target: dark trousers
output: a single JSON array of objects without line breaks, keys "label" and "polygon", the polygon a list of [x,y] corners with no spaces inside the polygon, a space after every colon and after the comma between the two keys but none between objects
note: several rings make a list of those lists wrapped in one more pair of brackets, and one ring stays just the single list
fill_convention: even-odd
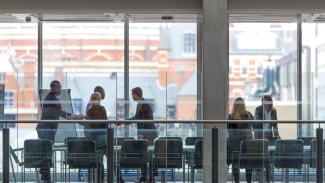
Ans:
[{"label": "dark trousers", "polygon": [[[235,168],[233,164],[232,173],[234,178],[234,182],[237,183],[241,182],[240,181],[240,170],[239,168]],[[245,170],[246,172],[246,179],[247,183],[251,183],[252,181],[252,169],[247,169]]]},{"label": "dark trousers", "polygon": [[[37,128],[38,138],[41,139],[51,140],[53,144],[54,142],[57,129],[57,125],[53,125],[46,128]],[[47,168],[42,168],[40,169],[41,179],[45,181],[49,182],[51,181],[50,168],[51,167],[45,167]]]},{"label": "dark trousers", "polygon": [[[273,138],[273,134],[271,130],[266,130],[262,128],[261,129],[257,129],[255,132],[255,139],[265,139],[269,141],[269,144],[275,144],[276,138]],[[265,169],[265,174],[266,182],[269,183],[271,180],[270,172],[270,168],[271,167],[267,166],[261,169],[257,169],[255,170],[256,174],[258,180],[262,180],[263,179],[264,171]]]},{"label": "dark trousers", "polygon": [[100,158],[97,172],[96,172],[98,179],[98,180],[100,183],[104,182],[104,171],[103,156],[105,155],[107,158],[107,153],[106,149],[107,145],[107,134],[104,132],[102,131],[98,133],[93,133],[92,132],[91,137],[87,137],[95,141],[97,149],[97,153],[98,151],[100,154]]},{"label": "dark trousers", "polygon": [[[239,183],[240,181],[240,175],[239,158],[239,152],[237,151],[230,151],[232,152],[228,154],[228,158],[227,160],[228,164],[232,164],[232,172],[234,180],[235,183]],[[252,169],[246,169],[246,179],[247,183],[251,183],[252,181]]]}]

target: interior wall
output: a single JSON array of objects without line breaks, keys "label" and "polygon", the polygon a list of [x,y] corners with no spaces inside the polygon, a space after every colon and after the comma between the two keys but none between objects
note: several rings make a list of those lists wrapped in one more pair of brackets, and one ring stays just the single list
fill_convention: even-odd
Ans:
[{"label": "interior wall", "polygon": [[325,0],[228,0],[228,12],[231,13],[324,13],[325,4]]},{"label": "interior wall", "polygon": [[[71,0],[0,0],[0,13],[90,13],[88,12],[97,13],[105,13],[109,12],[124,13],[202,13],[203,9],[203,0],[127,0]],[[317,13],[324,12],[325,6],[325,0],[243,0],[228,0],[228,12],[231,13]]]},{"label": "interior wall", "polygon": [[202,9],[202,0],[135,0],[79,0],[13,0],[0,0],[0,13],[80,13],[124,13],[201,13]]}]

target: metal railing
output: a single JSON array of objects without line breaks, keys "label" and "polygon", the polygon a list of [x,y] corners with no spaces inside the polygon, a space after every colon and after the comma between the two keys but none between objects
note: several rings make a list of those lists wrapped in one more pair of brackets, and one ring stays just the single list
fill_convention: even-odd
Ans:
[{"label": "metal railing", "polygon": [[[88,123],[106,123],[108,127],[107,128],[107,167],[108,171],[107,176],[107,183],[113,183],[114,155],[114,140],[114,130],[112,127],[113,124],[119,124],[142,123],[163,123],[167,124],[172,123],[189,124],[187,123],[206,124],[215,124],[217,127],[212,127],[210,126],[208,130],[211,130],[212,138],[212,147],[211,151],[212,155],[212,172],[218,172],[219,170],[218,164],[219,160],[218,137],[219,133],[218,124],[238,123],[241,121],[223,120],[199,120],[195,121],[189,120],[147,120],[143,121],[137,120],[60,120],[56,121],[50,120],[1,120],[0,122],[3,126],[3,182],[8,183],[10,182],[10,166],[9,162],[10,156],[10,145],[9,141],[10,135],[10,130],[6,124],[14,123],[17,124],[24,124],[31,123],[29,124],[44,123],[58,123],[77,123],[81,124]],[[323,138],[323,129],[319,127],[316,130],[316,157],[317,161],[316,166],[316,183],[323,183],[323,151],[324,147]],[[325,126],[325,121],[318,120],[312,121],[299,121],[295,120],[277,121],[270,121],[266,120],[264,121],[246,120],[241,122],[259,124],[274,122],[281,124],[315,124],[319,125],[324,124]],[[212,173],[211,178],[213,183],[219,183],[219,178],[218,173]]]}]

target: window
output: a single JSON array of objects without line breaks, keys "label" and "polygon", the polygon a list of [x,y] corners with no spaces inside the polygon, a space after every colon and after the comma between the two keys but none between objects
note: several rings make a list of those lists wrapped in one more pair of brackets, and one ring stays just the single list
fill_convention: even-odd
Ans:
[{"label": "window", "polygon": [[[196,22],[188,23],[150,23],[130,22],[130,39],[129,43],[130,47],[129,55],[139,55],[130,60],[129,89],[136,87],[141,87],[143,91],[143,97],[148,101],[152,102],[154,113],[154,119],[159,120],[163,120],[167,119],[174,120],[197,120],[197,60],[196,49],[196,35],[197,26]],[[166,134],[164,129],[176,129],[168,125],[156,125],[160,135],[171,135],[175,132],[171,130]],[[129,116],[134,115],[136,108],[136,103],[132,100],[130,94],[130,101]],[[184,130],[187,132],[188,127],[179,124],[176,128],[181,131]],[[135,126],[129,126],[131,136],[135,136]],[[195,134],[195,129],[189,128],[194,131],[188,133],[184,133],[184,138],[190,134]]]},{"label": "window", "polygon": [[[292,37],[296,37],[297,33],[297,27],[296,23],[258,23],[243,22],[239,23],[232,23],[229,27],[229,65],[233,63],[236,67],[233,74],[229,71],[229,111],[231,111],[233,102],[237,96],[244,98],[247,109],[253,114],[256,107],[261,104],[261,99],[263,95],[271,95],[274,101],[274,105],[278,110],[278,119],[296,120],[297,116],[297,106],[296,83],[291,81],[296,81],[296,73],[294,69],[297,63],[296,57],[297,53],[296,39],[284,39],[289,33]],[[279,125],[280,133],[285,133],[286,138],[296,138],[297,131],[287,132],[280,129],[289,128]],[[289,65],[292,69],[288,69]]]},{"label": "window", "polygon": [[[301,90],[302,94],[302,120],[325,120],[325,109],[324,105],[325,97],[325,82],[324,78],[325,74],[325,32],[324,34],[325,27],[325,23],[321,21],[319,22],[310,22],[302,23],[302,68],[302,86]],[[307,124],[302,126],[302,132],[303,136],[315,136],[315,128],[319,128],[319,125],[309,125]],[[322,125],[321,128],[325,128]]]},{"label": "window", "polygon": [[4,102],[4,104],[5,108],[9,108],[10,109],[14,108],[14,92],[10,91],[5,91]]},{"label": "window", "polygon": [[37,119],[38,115],[37,110],[37,92],[36,88],[37,78],[37,30],[37,23],[2,23],[0,25],[0,45],[2,45],[0,49],[0,83],[5,84],[5,109],[5,116],[13,116],[14,119],[27,119],[32,120]]},{"label": "window", "polygon": [[192,33],[187,33],[185,34],[184,35],[184,53],[190,53],[188,54],[195,53],[196,51],[196,37],[195,37],[196,35]]},{"label": "window", "polygon": [[123,96],[123,86],[117,85],[118,81],[123,84],[123,77],[117,72],[123,72],[124,68],[124,24],[119,22],[113,23],[78,23],[72,22],[52,23],[48,22],[43,24],[43,88],[49,88],[50,82],[54,79],[59,80],[64,88],[71,89],[71,98],[74,105],[74,109],[76,113],[86,114],[85,108],[94,89],[98,85],[103,87],[106,92],[106,98],[100,103],[106,108],[109,119],[116,119],[116,112],[115,107],[117,92]]},{"label": "window", "polygon": [[263,73],[263,67],[262,66],[258,66],[257,69],[257,75],[262,75]]},{"label": "window", "polygon": [[243,75],[247,75],[248,71],[246,70],[248,70],[246,66],[245,66],[243,67],[242,68],[242,73]]}]

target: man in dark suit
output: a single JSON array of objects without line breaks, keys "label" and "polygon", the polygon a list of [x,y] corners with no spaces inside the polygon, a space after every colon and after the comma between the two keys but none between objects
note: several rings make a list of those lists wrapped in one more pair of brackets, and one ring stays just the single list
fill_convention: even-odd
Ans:
[{"label": "man in dark suit", "polygon": [[[55,80],[51,82],[50,87],[50,91],[45,98],[43,102],[42,109],[42,113],[41,120],[59,120],[60,117],[68,119],[73,115],[67,112],[63,111],[60,102],[59,97],[61,90],[61,85],[59,81]],[[46,139],[51,140],[53,144],[54,143],[56,131],[57,131],[58,125],[57,123],[38,123],[37,127],[36,128],[38,135],[39,139]],[[51,182],[50,172],[50,168],[42,168],[40,169],[41,179],[46,182]]]},{"label": "man in dark suit", "polygon": [[[147,103],[146,103],[144,98],[143,97],[143,93],[141,87],[137,87],[132,89],[132,96],[133,100],[137,102],[137,106],[135,115],[130,119],[133,120],[153,120],[153,112],[151,106]],[[138,133],[138,139],[146,139],[150,145],[153,145],[154,141],[154,139],[158,136],[156,128],[154,123],[137,123]],[[147,180],[147,166],[146,166],[141,169],[141,171],[142,175],[139,182],[146,182]]]},{"label": "man in dark suit", "polygon": [[[134,117],[130,118],[132,120],[153,120],[153,112],[151,106],[147,103],[146,103],[144,97],[143,99],[142,89],[139,87],[137,87],[132,89],[132,99],[138,103]],[[153,145],[154,140],[158,135],[154,123],[139,123],[137,124],[138,132],[138,138],[140,139],[144,139],[148,140],[149,144]]]},{"label": "man in dark suit", "polygon": [[[255,111],[255,119],[258,120],[277,120],[277,112],[275,108],[273,106],[273,100],[271,96],[270,95],[266,95],[262,97],[262,105],[258,106]],[[265,139],[269,140],[280,139],[279,131],[278,130],[278,126],[276,122],[267,123],[256,125],[254,126],[255,139]]]},{"label": "man in dark suit", "polygon": [[[276,140],[281,138],[278,131],[278,126],[276,122],[269,122],[271,123],[258,124],[254,125],[254,138],[257,139],[266,139],[270,141],[271,143],[276,141]],[[276,110],[273,106],[273,100],[271,96],[269,95],[264,95],[262,98],[262,105],[258,106],[255,111],[255,119],[258,120],[277,120],[277,114]],[[256,173],[259,180],[259,182],[263,182],[263,171],[257,169]],[[270,182],[270,170],[268,166],[264,169],[266,170],[266,174],[265,179],[266,177],[266,182]]]}]

